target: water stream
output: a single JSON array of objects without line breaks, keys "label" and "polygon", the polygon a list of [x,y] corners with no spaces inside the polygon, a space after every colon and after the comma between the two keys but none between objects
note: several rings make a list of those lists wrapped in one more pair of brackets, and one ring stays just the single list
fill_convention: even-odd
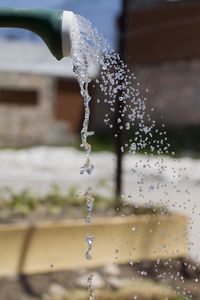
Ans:
[{"label": "water stream", "polygon": [[[72,59],[75,75],[79,83],[82,97],[83,95],[85,110],[85,117],[81,134],[82,143],[81,145],[86,155],[86,161],[80,171],[82,175],[85,173],[91,174],[94,168],[90,160],[91,146],[88,142],[88,138],[93,132],[88,131],[89,125],[91,96],[89,95],[88,88],[89,84],[92,80],[89,75],[89,66],[94,65],[99,69],[99,76],[92,85],[100,90],[100,99],[96,99],[98,104],[102,102],[107,106],[107,112],[104,119],[105,124],[110,128],[113,128],[114,119],[116,111],[116,101],[120,102],[119,108],[120,116],[117,121],[119,125],[119,130],[125,130],[130,136],[128,140],[122,148],[123,153],[126,149],[130,153],[134,154],[137,150],[144,149],[148,146],[151,152],[159,155],[164,153],[168,154],[170,146],[167,141],[165,129],[163,124],[163,130],[157,130],[155,122],[146,111],[146,97],[141,94],[140,84],[136,79],[135,75],[130,71],[126,63],[122,61],[119,54],[109,46],[107,42],[87,20],[80,16],[76,16],[76,25],[74,31],[74,39],[72,55]],[[159,139],[152,139],[153,135],[152,132],[156,130],[160,137]],[[116,138],[119,132],[115,132]],[[131,133],[135,130],[134,135]]]},{"label": "water stream", "polygon": [[92,195],[92,191],[91,187],[89,187],[84,196],[84,198],[86,202],[87,212],[87,216],[85,218],[85,222],[89,224],[91,221],[91,214],[93,210],[94,201],[95,201],[94,197]]},{"label": "water stream", "polygon": [[[74,69],[74,73],[76,77],[80,87],[80,92],[83,98],[84,102],[85,111],[85,115],[81,132],[81,146],[83,150],[86,155],[86,161],[79,171],[82,175],[86,173],[91,176],[94,167],[90,160],[91,146],[88,142],[88,137],[94,134],[88,130],[89,126],[90,114],[90,102],[91,98],[88,89],[91,79],[89,76],[89,64],[91,63],[96,65],[100,59],[102,52],[102,44],[99,40],[99,37],[95,29],[93,29],[89,22],[88,22],[83,18],[79,16],[76,16],[76,20],[74,20],[74,27],[72,31],[73,36],[72,41],[72,54],[71,58],[73,63]],[[86,202],[87,212],[87,216],[85,217],[85,221],[88,225],[88,229],[91,221],[91,216],[93,209],[94,198],[92,196],[92,190],[90,186],[86,192],[84,196]],[[92,260],[91,252],[93,247],[94,241],[94,236],[88,233],[86,237],[87,251],[86,249],[85,258],[88,260]],[[88,278],[88,292],[89,300],[95,300],[93,285],[92,283],[93,277],[92,273]]]},{"label": "water stream", "polygon": [[[152,154],[159,154],[168,153],[170,145],[168,144],[165,130],[163,124],[163,130],[159,131],[159,139],[153,139],[152,131],[156,131],[155,126],[155,121],[151,120],[150,116],[146,111],[146,98],[140,94],[140,85],[137,81],[135,75],[129,70],[127,65],[121,60],[120,56],[115,50],[111,49],[107,42],[87,20],[80,16],[75,16],[74,21],[74,25],[72,31],[72,53],[71,57],[74,68],[74,73],[80,87],[80,91],[84,101],[85,112],[85,116],[81,133],[81,146],[86,156],[86,160],[80,170],[80,174],[86,174],[91,175],[94,169],[93,165],[90,158],[91,150],[91,146],[88,141],[88,137],[95,133],[89,131],[90,109],[90,105],[91,97],[89,93],[89,85],[93,79],[90,76],[90,66],[95,65],[99,71],[99,79],[93,80],[93,87],[100,89],[100,99],[96,99],[98,104],[102,102],[107,106],[107,112],[104,119],[105,124],[110,128],[114,127],[114,123],[116,112],[116,102],[121,103],[118,106],[120,116],[117,121],[119,125],[117,130],[123,130],[128,134],[129,138],[121,149],[122,153],[125,151],[135,155],[136,150],[149,148]],[[94,199],[92,196],[92,189],[90,186],[85,193],[85,198],[87,209],[87,215],[84,220],[89,225],[91,220],[91,216],[93,208]],[[88,248],[85,255],[86,259],[91,260],[92,256],[91,253],[94,241],[94,236],[88,233],[86,240]],[[88,292],[90,300],[94,300],[94,290],[92,286],[92,274],[88,279]],[[120,131],[115,131],[116,138]]]}]

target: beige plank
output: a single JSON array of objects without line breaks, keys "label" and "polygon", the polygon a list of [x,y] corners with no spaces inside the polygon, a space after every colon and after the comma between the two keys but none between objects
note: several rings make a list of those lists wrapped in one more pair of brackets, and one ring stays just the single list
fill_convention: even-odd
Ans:
[{"label": "beige plank", "polygon": [[[15,225],[0,225],[0,276],[14,275],[20,273],[32,274],[37,273],[66,270],[82,267],[93,267],[112,262],[123,263],[144,259],[152,260],[158,258],[179,257],[187,255],[186,227],[187,225],[187,218],[178,215],[160,216],[149,216],[139,216],[120,218],[103,218],[94,220],[89,228],[84,222],[79,220],[52,222],[46,222],[34,225],[23,224]],[[95,236],[94,247],[92,252],[93,260],[87,261],[84,255],[87,249],[85,237],[88,232]]]}]

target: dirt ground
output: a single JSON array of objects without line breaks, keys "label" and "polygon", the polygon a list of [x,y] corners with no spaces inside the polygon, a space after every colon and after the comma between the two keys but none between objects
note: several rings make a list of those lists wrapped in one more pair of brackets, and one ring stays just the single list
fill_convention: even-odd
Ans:
[{"label": "dirt ground", "polygon": [[127,265],[117,266],[117,274],[110,275],[105,271],[105,267],[93,270],[76,270],[68,272],[53,273],[29,276],[19,275],[18,278],[14,277],[10,278],[0,278],[0,300],[46,300],[83,300],[87,299],[87,287],[80,286],[80,279],[87,274],[96,273],[104,280],[104,284],[96,292],[96,299],[107,300],[113,299],[117,300],[148,299],[200,299],[200,268],[192,260],[185,258],[170,260],[159,260],[151,262],[144,262],[132,263]]}]

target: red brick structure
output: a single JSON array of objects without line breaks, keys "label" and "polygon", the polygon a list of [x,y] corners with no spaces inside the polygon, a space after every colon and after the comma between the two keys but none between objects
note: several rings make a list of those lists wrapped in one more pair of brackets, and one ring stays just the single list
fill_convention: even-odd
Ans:
[{"label": "red brick structure", "polygon": [[124,44],[126,59],[131,68],[136,74],[142,90],[148,89],[148,96],[147,107],[155,107],[155,111],[151,113],[158,122],[163,122],[161,115],[169,126],[200,126],[200,5],[199,1],[183,1],[145,0],[124,0],[126,6],[125,21]]}]

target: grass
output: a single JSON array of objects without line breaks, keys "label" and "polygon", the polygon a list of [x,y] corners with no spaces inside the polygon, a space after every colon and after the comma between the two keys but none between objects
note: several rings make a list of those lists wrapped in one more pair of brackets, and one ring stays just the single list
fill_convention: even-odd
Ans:
[{"label": "grass", "polygon": [[[72,186],[66,193],[62,192],[58,185],[53,185],[48,194],[44,197],[40,198],[31,191],[27,189],[17,193],[12,191],[11,189],[4,189],[4,195],[6,192],[6,199],[1,199],[0,206],[0,222],[6,222],[15,218],[20,219],[37,218],[38,214],[42,218],[55,217],[64,218],[62,217],[75,218],[81,218],[87,215],[86,206],[86,201],[83,195],[78,195],[76,186]],[[94,206],[93,210],[95,214],[99,216],[110,215],[130,215],[137,214],[135,215],[150,214],[167,214],[168,212],[165,207],[155,207],[146,205],[141,207],[142,206],[131,205],[124,202],[119,198],[117,202],[115,198],[104,197],[96,194],[93,195],[94,201]],[[115,203],[119,204],[117,208]]]},{"label": "grass", "polygon": [[24,215],[26,215],[28,214],[36,208],[37,204],[36,200],[35,202],[35,197],[33,193],[29,190],[26,189],[19,193],[16,193],[11,190],[12,189],[7,189],[7,193],[10,194],[10,201],[7,201],[7,207],[14,213],[20,213]]}]

